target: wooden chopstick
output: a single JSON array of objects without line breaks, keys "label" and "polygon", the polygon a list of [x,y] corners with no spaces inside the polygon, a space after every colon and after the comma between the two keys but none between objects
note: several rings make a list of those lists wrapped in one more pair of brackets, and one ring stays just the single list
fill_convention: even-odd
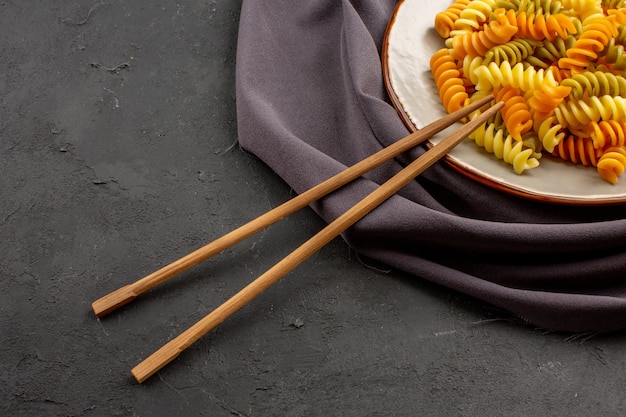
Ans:
[{"label": "wooden chopstick", "polygon": [[102,317],[133,300],[138,296],[184,271],[265,228],[326,195],[415,146],[493,100],[493,96],[490,95],[454,113],[447,115],[387,147],[323,182],[229,233],[135,282],[122,287],[100,298],[92,303],[92,309],[97,317]]},{"label": "wooden chopstick", "polygon": [[270,269],[187,330],[166,344],[131,370],[132,374],[140,384],[174,359],[185,349],[253,299],[278,280],[376,207],[393,195],[417,176],[445,155],[479,126],[501,109],[504,103],[498,102],[473,120],[463,126],[426,152],[315,235]]}]

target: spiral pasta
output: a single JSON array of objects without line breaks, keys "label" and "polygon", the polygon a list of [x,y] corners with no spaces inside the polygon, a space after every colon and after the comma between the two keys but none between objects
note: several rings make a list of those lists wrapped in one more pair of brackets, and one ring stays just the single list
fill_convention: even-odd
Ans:
[{"label": "spiral pasta", "polygon": [[511,67],[510,63],[506,61],[498,65],[493,62],[487,65],[480,66],[474,69],[473,76],[477,80],[476,87],[477,90],[491,90],[507,85],[519,88],[524,91],[529,91],[538,88],[546,77],[552,77],[554,81],[554,76],[551,70],[545,70],[541,69],[537,70],[533,67],[524,68],[523,64],[519,63]]},{"label": "spiral pasta", "polygon": [[484,56],[489,49],[497,45],[508,42],[517,31],[517,28],[509,23],[506,18],[502,17],[487,24],[484,24],[482,30],[474,31],[453,37],[451,55],[458,60],[462,60],[466,55],[475,56]]},{"label": "spiral pasta", "polygon": [[626,69],[626,55],[624,52],[624,45],[618,43],[617,38],[613,38],[615,39],[611,39],[603,51],[598,56],[602,58],[604,63],[608,65],[611,71],[615,71],[622,72]]},{"label": "spiral pasta", "polygon": [[544,149],[548,152],[552,153],[555,147],[559,145],[563,141],[565,134],[563,127],[557,121],[555,116],[550,116],[534,124],[534,128],[536,131]]},{"label": "spiral pasta", "polygon": [[536,168],[539,164],[538,158],[540,154],[534,152],[533,149],[527,147],[523,143],[512,138],[511,134],[506,134],[505,129],[499,128],[496,123],[484,123],[469,136],[476,144],[506,163],[512,165],[514,172],[520,174],[529,169]]},{"label": "spiral pasta", "polygon": [[606,95],[626,97],[626,79],[625,77],[601,71],[586,71],[581,73],[572,75],[571,77],[562,81],[559,85],[570,87],[572,97],[576,99],[582,99],[585,95],[594,96],[601,96]]},{"label": "spiral pasta", "polygon": [[564,68],[567,68],[575,72],[581,72],[590,65],[590,61],[598,57],[598,52],[602,51],[609,42],[609,40],[618,34],[618,33],[612,21],[603,15],[602,17],[597,17],[593,19],[587,24],[583,26],[583,31],[572,47],[566,51],[567,57],[559,59],[559,65]]},{"label": "spiral pasta", "polygon": [[514,39],[504,44],[495,46],[491,48],[486,52],[482,61],[483,64],[488,64],[493,62],[499,65],[503,62],[509,62],[511,66],[523,61],[527,58],[532,55],[535,49],[539,44],[537,41],[528,39]]},{"label": "spiral pasta", "polygon": [[602,0],[601,2],[602,6],[608,9],[615,9],[624,7],[626,5],[626,1],[624,0]]},{"label": "spiral pasta", "polygon": [[498,91],[495,96],[496,100],[504,102],[504,106],[501,111],[502,117],[509,134],[518,141],[522,140],[521,135],[532,128],[533,122],[529,107],[519,89],[510,86],[506,86]]},{"label": "spiral pasta", "polygon": [[518,10],[525,10],[529,13],[538,13],[551,14],[564,13],[569,15],[569,9],[565,7],[560,0],[526,0],[525,2],[527,3],[522,9],[518,8]]},{"label": "spiral pasta", "polygon": [[454,112],[464,106],[469,95],[466,92],[463,80],[460,77],[460,73],[452,56],[450,55],[449,50],[445,48],[434,54],[430,61],[430,65],[439,93],[441,101],[448,112]]},{"label": "spiral pasta", "polygon": [[587,125],[593,121],[597,122],[601,120],[623,120],[626,116],[626,99],[618,96],[613,96],[605,95],[601,97],[592,96],[587,99],[574,99],[562,102],[555,108],[554,113],[559,123],[565,127],[576,130],[584,129]]},{"label": "spiral pasta", "polygon": [[479,146],[511,166],[518,175],[537,166],[543,152],[572,163],[596,167],[601,178],[613,184],[626,168],[626,14],[626,0],[452,0],[451,7],[436,16],[436,30],[443,39],[445,47],[434,54],[431,60],[431,69],[443,106],[451,112],[489,94],[505,104],[496,117],[472,133],[470,137]]},{"label": "spiral pasta", "polygon": [[617,183],[619,176],[623,173],[626,166],[626,148],[622,146],[620,147],[610,147],[603,153],[597,163],[597,169],[600,176],[608,182],[613,184]]},{"label": "spiral pasta", "polygon": [[528,101],[529,105],[534,109],[536,119],[543,119],[549,116],[554,110],[571,92],[571,87],[561,84],[559,85],[557,82],[550,78],[545,78],[540,87],[532,91],[532,96]]},{"label": "spiral pasta", "polygon": [[571,35],[563,39],[563,38],[558,37],[552,41],[544,40],[542,42],[539,46],[535,48],[532,54],[525,58],[525,62],[537,68],[545,69],[552,65],[554,65],[559,59],[567,56],[566,51],[574,45],[575,41],[575,37]]},{"label": "spiral pasta", "polygon": [[471,2],[459,12],[459,17],[455,21],[453,35],[457,35],[470,32],[474,30],[478,30],[484,22],[488,21],[489,17],[492,12],[495,2],[492,0],[475,0]]},{"label": "spiral pasta", "polygon": [[607,120],[609,121],[602,121],[598,122],[592,121],[589,125],[588,131],[595,148],[600,148],[620,146],[626,146],[626,121]]},{"label": "spiral pasta", "polygon": [[571,11],[572,14],[582,22],[582,24],[586,24],[588,21],[604,15],[601,1],[597,0],[563,0],[563,6]]},{"label": "spiral pasta", "polygon": [[435,28],[438,33],[441,37],[446,38],[450,35],[450,33],[455,27],[455,23],[459,18],[461,13],[467,6],[470,2],[470,0],[455,0],[453,4],[449,6],[446,10],[437,14],[435,18]]},{"label": "spiral pasta", "polygon": [[514,10],[510,10],[504,14],[502,8],[495,11],[496,16],[503,15],[511,25],[518,28],[518,36],[538,40],[547,39],[551,41],[557,37],[566,38],[569,34],[576,33],[577,29],[569,17],[563,14],[551,14],[547,15],[542,13],[536,14],[523,11],[516,14]]},{"label": "spiral pasta", "polygon": [[585,166],[597,166],[598,161],[597,152],[593,144],[593,140],[590,138],[571,135],[559,142],[551,154],[565,161],[569,161],[575,164],[581,164]]}]

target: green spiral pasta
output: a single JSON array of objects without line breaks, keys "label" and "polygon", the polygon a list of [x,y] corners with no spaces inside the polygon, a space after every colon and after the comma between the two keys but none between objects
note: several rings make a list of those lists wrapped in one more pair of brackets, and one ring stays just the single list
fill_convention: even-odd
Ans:
[{"label": "green spiral pasta", "polygon": [[501,45],[497,45],[488,50],[486,54],[484,55],[483,64],[488,64],[493,62],[499,65],[503,62],[508,61],[512,65],[522,62],[527,58],[532,55],[536,47],[538,47],[541,43],[535,40],[517,38]]},{"label": "green spiral pasta", "polygon": [[503,8],[506,10],[513,10],[517,12],[524,12],[531,14],[542,14],[547,15],[561,13],[569,14],[569,10],[564,7],[561,1],[557,0],[498,0],[496,3],[495,8]]},{"label": "green spiral pasta", "polygon": [[598,55],[604,58],[604,62],[608,64],[612,64],[613,71],[614,70],[622,71],[626,70],[626,54],[624,54],[624,45],[617,43],[617,38],[611,39],[603,51]]},{"label": "green spiral pasta", "polygon": [[625,77],[601,71],[586,71],[581,73],[572,75],[571,77],[563,80],[559,85],[571,87],[570,95],[575,99],[581,99],[587,96],[602,96],[606,95],[626,97],[626,79]]},{"label": "green spiral pasta", "polygon": [[574,45],[575,41],[575,37],[572,34],[564,39],[559,37],[555,38],[553,41],[543,40],[540,45],[535,48],[532,55],[525,58],[526,62],[536,67],[545,69],[552,65],[554,65],[559,59],[567,56],[566,51]]}]

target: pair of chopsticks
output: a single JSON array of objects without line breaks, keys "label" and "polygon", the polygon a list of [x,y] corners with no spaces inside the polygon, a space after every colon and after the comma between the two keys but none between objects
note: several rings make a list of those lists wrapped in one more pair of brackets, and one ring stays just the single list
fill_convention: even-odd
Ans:
[{"label": "pair of chopsticks", "polygon": [[[452,134],[430,149],[311,238],[274,266],[187,330],[166,344],[131,370],[132,374],[140,384],[178,356],[181,352],[214,328],[336,237],[390,197],[445,155],[473,131],[502,108],[503,103],[499,102],[485,110],[477,117],[462,126]],[[120,288],[93,302],[91,307],[98,318],[103,317],[150,289],[278,221],[348,183],[396,156],[410,149],[473,112],[487,105],[493,100],[493,96],[488,96],[456,112],[448,115],[411,134],[312,188],[216,240],[151,274],[133,283]]]}]

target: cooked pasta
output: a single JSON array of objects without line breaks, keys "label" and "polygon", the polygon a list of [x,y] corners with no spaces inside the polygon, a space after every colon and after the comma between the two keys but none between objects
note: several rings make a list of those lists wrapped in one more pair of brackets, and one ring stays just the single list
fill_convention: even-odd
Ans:
[{"label": "cooked pasta", "polygon": [[431,58],[430,63],[431,70],[434,76],[439,94],[443,104],[447,111],[451,113],[459,109],[465,105],[468,95],[465,90],[464,82],[460,77],[460,72],[457,68],[456,64],[449,52],[449,49],[442,49]]},{"label": "cooked pasta", "polygon": [[496,16],[497,19],[492,21],[488,24],[485,24],[481,30],[464,33],[453,37],[452,44],[451,55],[458,60],[462,60],[466,55],[475,56],[484,56],[489,49],[497,45],[508,42],[513,36],[517,32],[517,28],[513,25],[503,16]]},{"label": "cooked pasta", "polygon": [[626,146],[626,121],[607,120],[609,121],[591,122],[589,125],[589,134],[593,141],[594,148],[600,148],[620,146]]},{"label": "cooked pasta", "polygon": [[459,12],[459,18],[455,20],[453,35],[456,35],[473,31],[480,28],[484,22],[486,22],[493,10],[493,6],[496,4],[491,0],[473,0]]},{"label": "cooked pasta", "polygon": [[496,16],[504,15],[510,24],[518,28],[518,36],[538,40],[547,39],[551,41],[558,37],[565,39],[569,34],[576,33],[577,29],[573,22],[565,14],[560,14],[546,15],[542,13],[536,14],[533,13],[529,14],[524,11],[517,13],[510,9],[506,14],[503,14],[503,8],[495,11]]},{"label": "cooked pasta", "polygon": [[508,62],[512,65],[522,62],[527,58],[532,55],[535,49],[539,45],[538,41],[527,39],[514,39],[504,44],[495,46],[491,48],[486,52],[482,61],[483,64],[488,64],[493,62],[499,65],[503,62]]},{"label": "cooked pasta", "polygon": [[566,86],[571,87],[571,94],[574,99],[582,99],[585,95],[592,96],[601,96],[606,95],[626,97],[626,79],[622,76],[600,71],[585,71],[585,72],[573,75],[569,78],[562,81],[560,86]]},{"label": "cooked pasta", "polygon": [[519,63],[511,67],[510,63],[505,61],[499,65],[492,63],[475,68],[473,75],[477,79],[476,90],[487,90],[491,91],[500,87],[509,86],[519,88],[524,91],[530,91],[538,88],[546,77],[550,77],[555,78],[551,70],[536,69],[533,67],[524,68],[523,64]]},{"label": "cooked pasta", "polygon": [[590,20],[587,24],[583,24],[583,31],[578,38],[572,47],[566,51],[567,57],[559,59],[559,66],[572,70],[574,72],[581,72],[590,65],[590,61],[598,58],[598,52],[602,51],[612,38],[618,34],[613,22],[603,15]]},{"label": "cooked pasta", "polygon": [[626,99],[622,97],[616,96],[605,95],[600,97],[592,96],[587,99],[572,99],[561,103],[554,111],[556,117],[560,124],[574,130],[579,130],[584,128],[593,121],[597,122],[603,120],[623,120],[626,116]]},{"label": "cooked pasta", "polygon": [[525,58],[525,62],[526,62],[535,67],[545,69],[552,65],[554,65],[559,59],[567,56],[566,51],[574,45],[575,41],[575,37],[571,35],[563,39],[558,37],[552,41],[544,40],[542,41],[541,45],[535,48],[532,54]]},{"label": "cooked pasta", "polygon": [[623,173],[626,166],[626,148],[622,147],[614,147],[608,148],[606,152],[604,152],[598,161],[597,166],[598,172],[603,179],[613,184],[617,183],[619,176]]},{"label": "cooked pasta", "polygon": [[562,103],[563,99],[569,95],[572,88],[562,83],[560,85],[551,78],[545,78],[540,87],[532,91],[532,95],[529,99],[528,102],[535,112],[535,119],[542,120],[546,118],[553,112],[556,107]]},{"label": "cooked pasta", "polygon": [[535,124],[535,128],[544,148],[548,152],[553,152],[554,148],[562,142],[565,136],[565,132],[562,125],[558,124],[555,116],[550,116],[536,123]]},{"label": "cooked pasta", "polygon": [[470,2],[470,0],[455,0],[453,4],[450,6],[444,12],[438,13],[435,19],[435,28],[438,33],[441,37],[446,38],[450,35],[450,33],[455,27],[455,23],[459,18],[461,13],[467,6]]},{"label": "cooked pasta", "polygon": [[497,92],[495,96],[496,100],[504,102],[504,106],[501,111],[501,114],[505,125],[510,135],[518,141],[522,140],[521,135],[532,129],[533,123],[532,116],[529,107],[519,89],[511,86],[506,86]]},{"label": "cooked pasta", "polygon": [[572,163],[596,167],[601,178],[613,185],[626,167],[626,6],[626,0],[453,0],[451,6],[436,16],[435,25],[446,46],[434,54],[431,60],[431,70],[444,107],[449,113],[491,93],[505,105],[496,118],[477,129],[470,137],[477,145],[513,167],[514,172],[519,174],[538,165],[542,152]]},{"label": "cooked pasta", "polygon": [[515,173],[520,174],[529,169],[536,168],[539,164],[537,157],[541,156],[523,143],[524,142],[517,141],[509,134],[507,134],[505,129],[498,127],[496,123],[485,123],[468,136],[480,147],[484,148],[487,152],[492,154],[497,158],[512,166]]},{"label": "cooked pasta", "polygon": [[591,138],[581,137],[570,135],[559,143],[552,152],[553,156],[558,157],[566,161],[569,161],[575,164],[581,164],[585,166],[597,166],[598,159],[596,150],[593,145],[593,141]]}]

